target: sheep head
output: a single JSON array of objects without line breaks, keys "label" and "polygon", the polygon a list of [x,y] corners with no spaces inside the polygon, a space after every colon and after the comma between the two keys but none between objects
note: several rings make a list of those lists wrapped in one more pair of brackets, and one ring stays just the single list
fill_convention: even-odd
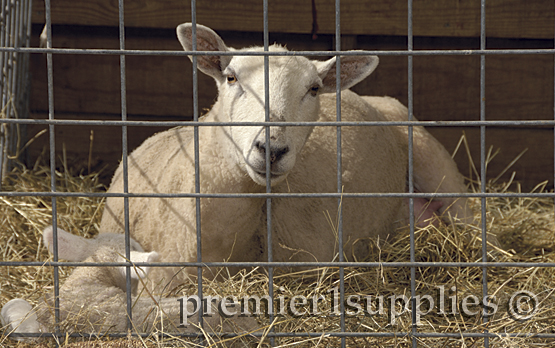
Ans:
[{"label": "sheep head", "polygon": [[[87,239],[78,235],[74,235],[60,228],[57,228],[57,235],[58,257],[65,260],[79,262],[83,261],[90,262],[124,262],[128,261],[125,257],[125,237],[123,234],[109,233],[103,233],[92,239]],[[97,268],[98,278],[90,280],[97,283],[102,283],[108,286],[116,286],[126,292],[126,266],[120,266],[118,267],[107,267]],[[157,260],[159,256],[157,252],[144,252],[140,244],[130,237],[130,262],[152,262]],[[137,287],[138,280],[145,277],[149,271],[149,267],[132,267],[130,272],[133,290]],[[54,254],[54,249],[53,245],[54,235],[52,226],[48,226],[43,232],[43,241],[50,253]]]},{"label": "sheep head", "polygon": [[[71,313],[80,310],[89,304],[93,305],[102,305],[102,301],[98,303],[94,296],[108,298],[118,295],[122,296],[128,290],[126,286],[126,266],[116,267],[77,267],[60,288],[60,313],[63,319]],[[125,235],[109,233],[101,234],[93,239],[86,239],[57,228],[57,248],[59,258],[71,261],[100,262],[125,262]],[[2,308],[0,314],[1,324],[7,329],[7,333],[31,333],[35,334],[53,330],[53,320],[51,308],[54,304],[52,294],[45,297],[44,301],[35,310],[26,300],[17,298],[9,301]],[[130,237],[130,255],[129,259],[132,263],[139,262],[155,262],[159,256],[156,252],[144,252],[140,245]],[[139,279],[144,279],[150,271],[150,267],[132,267],[130,274],[132,291],[136,290]],[[50,226],[43,231],[43,241],[49,251],[53,254],[54,229]],[[31,342],[37,338],[31,337],[17,337],[18,340]]]},{"label": "sheep head", "polygon": [[[334,57],[326,61],[313,61],[301,56],[287,55],[287,49],[278,45],[271,45],[268,50],[279,54],[268,57],[269,107],[269,122],[313,122],[319,119],[319,94],[336,92],[336,73],[338,61],[340,66],[340,84],[342,90],[349,88],[367,77],[378,66],[378,56],[356,55],[344,56],[339,59]],[[255,55],[241,56],[226,55],[230,52],[263,52],[263,47],[254,47],[238,50],[226,46],[223,40],[211,29],[201,25],[196,25],[196,50],[213,52],[217,54],[197,57],[197,68],[215,79],[219,92],[218,100],[221,120],[229,122],[264,122],[266,118],[265,106],[266,102],[265,88],[264,57]],[[228,128],[227,134],[232,142],[238,165],[258,184],[266,186],[266,172],[269,167],[271,185],[281,182],[293,168],[296,160],[313,128],[309,126],[269,126],[269,144],[266,140],[266,126],[235,126]],[[186,23],[177,26],[177,35],[185,51],[193,51],[192,24]],[[270,162],[267,167],[267,158]]]}]

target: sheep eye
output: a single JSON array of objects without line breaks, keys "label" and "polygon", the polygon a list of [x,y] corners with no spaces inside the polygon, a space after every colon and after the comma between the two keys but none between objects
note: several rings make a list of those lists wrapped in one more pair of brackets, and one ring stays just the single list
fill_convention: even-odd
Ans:
[{"label": "sheep eye", "polygon": [[312,86],[309,91],[312,96],[316,96],[318,94],[320,87],[316,85],[314,86]]},{"label": "sheep eye", "polygon": [[237,80],[236,76],[232,75],[228,75],[226,79],[229,84],[233,84],[237,82]]}]

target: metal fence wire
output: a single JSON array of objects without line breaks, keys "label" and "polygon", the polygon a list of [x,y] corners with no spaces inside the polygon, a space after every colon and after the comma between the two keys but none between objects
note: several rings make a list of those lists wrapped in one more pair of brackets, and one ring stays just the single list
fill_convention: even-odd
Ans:
[{"label": "metal fence wire", "polygon": [[[471,126],[480,128],[481,173],[486,173],[486,126],[535,125],[555,127],[555,121],[487,121],[485,110],[485,62],[488,55],[517,55],[538,54],[555,55],[555,49],[516,49],[488,50],[486,46],[486,0],[481,0],[480,28],[480,48],[476,50],[413,50],[413,1],[408,0],[408,45],[406,50],[353,52],[343,51],[341,45],[340,0],[335,0],[335,51],[283,52],[269,52],[268,0],[264,0],[264,52],[221,52],[217,54],[264,56],[265,88],[265,122],[248,124],[266,127],[266,146],[270,141],[269,125],[298,126],[308,123],[270,122],[269,99],[269,57],[278,55],[333,56],[364,54],[405,56],[408,61],[408,104],[409,116],[406,122],[386,122],[350,123],[341,121],[341,102],[339,64],[336,71],[337,93],[337,121],[316,124],[336,127],[337,139],[337,193],[298,194],[273,193],[268,174],[266,180],[266,192],[257,194],[201,194],[199,179],[199,127],[206,125],[199,121],[197,57],[208,53],[194,50],[188,52],[133,50],[125,50],[125,37],[124,0],[119,0],[119,49],[64,49],[52,47],[50,0],[45,0],[47,48],[28,48],[29,26],[29,18],[23,14],[29,13],[30,1],[2,0],[2,32],[0,49],[2,64],[2,90],[19,86],[13,62],[29,54],[45,54],[47,62],[48,90],[48,120],[25,120],[7,115],[2,121],[2,130],[19,125],[34,124],[47,124],[49,136],[51,183],[49,192],[0,192],[1,196],[43,196],[51,198],[54,233],[54,258],[50,264],[54,271],[54,292],[56,299],[59,294],[59,266],[127,266],[127,288],[131,289],[131,263],[93,263],[59,262],[57,251],[57,197],[123,197],[125,210],[126,258],[130,260],[129,199],[135,197],[171,198],[188,197],[196,199],[197,262],[136,263],[138,266],[165,267],[198,267],[198,296],[202,298],[202,270],[206,267],[234,266],[247,267],[263,267],[268,270],[270,299],[274,298],[274,267],[325,266],[339,267],[340,319],[340,332],[317,332],[295,333],[274,332],[253,334],[270,338],[272,345],[276,337],[319,337],[323,335],[340,338],[342,347],[346,347],[346,339],[350,337],[410,337],[415,348],[419,338],[484,338],[484,347],[489,347],[489,339],[493,337],[520,337],[555,338],[554,333],[531,334],[515,332],[498,333],[480,332],[443,333],[439,332],[421,332],[413,320],[412,330],[408,332],[348,332],[345,323],[345,267],[409,267],[411,272],[410,292],[413,299],[416,294],[416,268],[421,267],[482,267],[483,299],[491,294],[488,288],[488,267],[555,267],[555,263],[517,262],[511,263],[489,262],[486,246],[486,199],[493,197],[555,197],[554,193],[486,193],[486,175],[481,175],[480,192],[461,194],[434,194],[433,197],[452,196],[477,197],[481,202],[482,259],[471,263],[447,262],[415,262],[415,243],[414,197],[430,198],[431,194],[414,192],[412,130],[413,125],[436,126]],[[409,138],[408,193],[363,194],[342,192],[341,127],[346,125],[366,127],[397,125],[409,126]],[[55,127],[61,125],[89,125],[120,126],[122,133],[123,193],[103,193],[59,192],[56,186]],[[189,126],[194,128],[195,162],[195,192],[185,193],[146,194],[130,193],[128,189],[128,126],[156,126]],[[342,251],[343,233],[340,204],[342,197],[410,197],[410,262],[345,262]],[[476,55],[480,57],[480,121],[439,121],[419,122],[413,121],[413,57],[433,55]],[[193,103],[194,121],[184,122],[127,121],[126,56],[143,55],[193,56]],[[55,119],[53,81],[55,77],[52,63],[56,56],[66,54],[120,56],[121,121],[66,120]],[[200,214],[200,199],[207,197],[257,197],[266,199],[267,213],[267,262],[231,263],[202,261]],[[272,255],[272,199],[286,197],[294,198],[313,197],[337,198],[340,219],[338,225],[339,259],[335,262],[302,263],[290,262],[274,262]],[[2,110],[15,110],[9,96],[20,92],[11,89],[9,93],[3,93]],[[1,261],[0,266],[41,266],[42,262],[13,262]],[[22,25],[27,31],[11,37],[6,30],[11,26]],[[132,305],[131,291],[127,291],[128,326],[131,330],[130,320]],[[192,23],[196,23],[196,1],[191,0]],[[199,335],[172,333],[172,336],[196,337]],[[270,166],[270,151],[266,151],[266,165]],[[31,334],[12,334],[13,337],[38,336]],[[114,337],[126,337],[129,333],[109,334]],[[53,332],[53,336],[66,337],[65,332]],[[56,301],[56,318],[60,316],[58,299]],[[8,147],[3,132],[2,149]],[[19,5],[21,12],[9,12]],[[230,124],[210,122],[210,126]],[[196,34],[193,28],[193,42],[196,42]],[[483,316],[482,321],[487,323],[488,317]],[[70,336],[81,336],[86,334],[76,333]]]},{"label": "metal fence wire", "polygon": [[[1,71],[0,84],[1,98],[0,111],[2,119],[26,119],[28,114],[29,62],[29,54],[21,51],[1,51],[0,56],[0,65]],[[2,0],[0,12],[0,47],[25,48],[29,47],[31,27],[31,0]],[[10,169],[9,162],[9,157],[16,155],[20,138],[24,138],[23,126],[16,124],[2,123],[0,127],[0,179],[3,179]]]}]

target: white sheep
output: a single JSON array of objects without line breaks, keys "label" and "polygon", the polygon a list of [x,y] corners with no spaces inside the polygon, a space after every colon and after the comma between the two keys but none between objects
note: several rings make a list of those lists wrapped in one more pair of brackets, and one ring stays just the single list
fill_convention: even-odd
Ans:
[{"label": "white sheep", "polygon": [[[77,267],[59,289],[60,328],[65,332],[72,331],[90,333],[127,332],[126,266],[118,267]],[[149,296],[138,297],[134,295],[132,299],[133,303],[132,318],[133,329],[139,332],[149,332],[162,329],[166,332],[201,332],[194,324],[199,322],[198,309],[194,301],[186,302],[187,307],[182,308],[178,298],[164,298],[155,300]],[[124,235],[105,233],[94,239],[86,239],[57,228],[59,258],[71,261],[98,262],[126,262],[125,255]],[[46,333],[55,331],[54,296],[50,293],[34,308],[24,299],[14,299],[5,304],[1,312],[2,325],[7,329],[7,333]],[[224,320],[216,311],[212,311],[211,316],[203,315],[205,332],[233,332],[256,329],[257,322],[253,317],[233,317]],[[137,242],[130,239],[130,262],[152,262],[157,260],[159,256],[155,251],[145,252]],[[131,291],[136,291],[138,282],[144,280],[151,267],[131,267]],[[49,226],[43,233],[43,239],[45,244],[52,253],[53,246],[53,230]],[[30,342],[37,338],[19,338]],[[187,313],[191,314],[185,322]]]},{"label": "white sheep", "polygon": [[[266,149],[266,132],[264,126],[236,126],[198,126],[200,192],[205,194],[264,193],[266,189],[266,151],[270,151],[271,193],[338,193],[336,127],[318,126],[270,126],[270,149]],[[342,162],[342,191],[346,193],[405,193],[407,183],[407,127],[387,126],[341,127]],[[301,56],[269,56],[269,119],[274,122],[336,121],[336,57],[323,61],[313,61]],[[204,198],[200,199],[202,261],[267,261],[266,199],[262,197]],[[291,198],[276,197],[271,200],[273,261],[332,261],[338,252],[336,226],[339,199],[331,197]],[[195,193],[195,154],[192,127],[184,126],[159,133],[148,139],[128,157],[129,193]],[[161,261],[197,261],[196,211],[194,198],[158,198],[134,197],[129,199],[129,225],[132,236],[147,250],[161,251]],[[265,121],[264,58],[260,56],[215,55],[197,56],[198,69],[216,80],[219,96],[213,107],[200,121],[207,125],[214,122],[260,122]],[[394,197],[365,198],[345,196],[342,200],[344,252],[348,260],[359,260],[367,255],[369,239],[394,233],[397,226],[406,222],[408,215],[406,199]],[[352,122],[408,120],[407,109],[395,99],[387,97],[361,97],[348,89],[368,76],[379,65],[377,56],[359,55],[341,56],[341,120]],[[419,192],[459,193],[466,192],[462,176],[444,147],[421,127],[414,127],[414,185]],[[426,199],[415,199],[417,210],[429,218],[436,209],[446,218],[467,220],[471,214],[464,198],[441,198],[426,212]],[[197,25],[197,50],[215,52],[260,52],[261,46],[237,50],[226,46],[217,34],[205,26]],[[124,210],[123,198],[109,197],[100,223],[103,231],[123,232]],[[183,281],[187,276],[177,268],[157,269],[151,275],[158,282]],[[177,27],[178,38],[186,51],[192,51],[192,24],[183,24]],[[109,193],[123,193],[122,165],[114,175]],[[268,51],[279,54],[288,52],[283,46],[271,45]]]}]

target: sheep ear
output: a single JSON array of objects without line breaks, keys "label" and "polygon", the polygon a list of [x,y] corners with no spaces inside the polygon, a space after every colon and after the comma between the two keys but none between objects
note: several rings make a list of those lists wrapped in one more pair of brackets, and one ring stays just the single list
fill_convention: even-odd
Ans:
[{"label": "sheep ear", "polygon": [[[148,252],[130,251],[130,260],[132,263],[143,262],[154,262],[159,259],[159,255],[156,251]],[[137,280],[146,278],[150,270],[150,267],[143,266],[139,267],[131,267],[131,279]],[[126,273],[126,266],[118,267],[118,270],[125,279]],[[125,262],[126,260],[124,257],[120,256],[118,262]]]},{"label": "sheep ear", "polygon": [[[197,51],[225,52],[230,50],[223,41],[213,30],[203,25],[197,24],[196,27],[196,35]],[[222,73],[229,64],[232,58],[231,56],[209,55],[211,56],[198,56],[197,63],[197,67],[206,74],[220,81],[223,77]],[[177,35],[179,40],[185,51],[192,51],[193,49],[192,23],[185,23],[177,26]],[[192,56],[188,57],[192,60]]]},{"label": "sheep ear", "polygon": [[[32,307],[28,302],[22,299],[12,299],[3,306],[0,315],[1,322],[3,327],[8,327],[8,333],[14,332],[17,333],[36,333],[40,332],[40,326],[35,312],[33,312]],[[35,339],[31,337],[21,337],[16,339],[20,341],[32,341]]]},{"label": "sheep ear", "polygon": [[[369,76],[375,69],[379,62],[379,58],[376,56],[340,56],[340,81],[342,90],[350,88]],[[336,91],[336,56],[326,61],[321,62],[317,61],[314,62],[316,66],[319,75],[323,83],[323,93],[330,93]]]},{"label": "sheep ear", "polygon": [[[59,258],[71,261],[82,261],[88,257],[94,251],[89,240],[79,236],[74,235],[58,227],[57,229],[58,251],[58,258]],[[43,230],[43,241],[48,250],[53,254],[53,238],[54,238],[52,225]]]}]

